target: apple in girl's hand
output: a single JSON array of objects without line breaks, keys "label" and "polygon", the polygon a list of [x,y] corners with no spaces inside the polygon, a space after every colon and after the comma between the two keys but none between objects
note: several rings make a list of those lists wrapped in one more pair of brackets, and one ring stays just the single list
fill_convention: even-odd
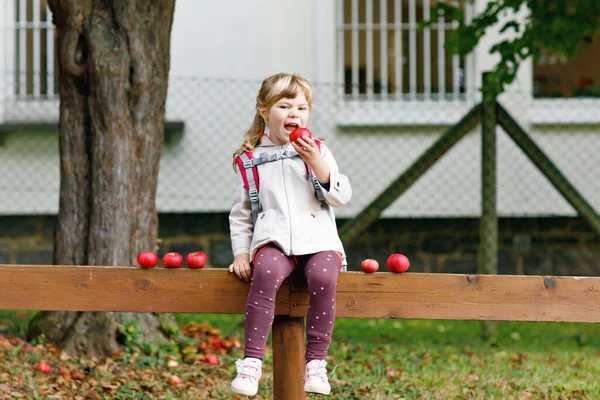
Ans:
[{"label": "apple in girl's hand", "polygon": [[165,268],[177,268],[181,266],[183,261],[183,259],[182,255],[176,252],[169,252],[163,256],[162,262]]},{"label": "apple in girl's hand", "polygon": [[389,256],[387,260],[387,266],[389,270],[395,273],[402,273],[408,270],[410,264],[409,260],[406,256],[396,253]]},{"label": "apple in girl's hand", "polygon": [[207,364],[215,365],[219,364],[219,359],[217,355],[213,354],[206,354],[205,358],[205,362],[209,363]]},{"label": "apple in girl's hand", "polygon": [[372,259],[366,259],[362,261],[361,266],[362,270],[367,273],[372,273],[377,271],[379,267],[379,263],[376,260]]},{"label": "apple in girl's hand", "polygon": [[290,142],[298,143],[297,142],[297,140],[302,137],[303,138],[305,137],[312,138],[312,135],[310,131],[306,128],[298,128],[296,129],[290,133],[289,138]]},{"label": "apple in girl's hand", "polygon": [[186,257],[186,263],[190,269],[197,269],[202,268],[206,265],[207,257],[205,253],[201,251],[196,251],[198,252],[193,252],[188,254]]},{"label": "apple in girl's hand", "polygon": [[175,375],[171,376],[170,376],[167,381],[168,385],[170,385],[175,386],[180,384],[183,382],[181,378]]},{"label": "apple in girl's hand", "polygon": [[51,367],[49,363],[43,361],[36,364],[35,369],[45,374],[49,374],[51,371]]},{"label": "apple in girl's hand", "polygon": [[159,259],[156,253],[148,251],[144,252],[142,252],[137,255],[137,261],[140,266],[141,267],[146,269],[155,267],[157,264]]}]

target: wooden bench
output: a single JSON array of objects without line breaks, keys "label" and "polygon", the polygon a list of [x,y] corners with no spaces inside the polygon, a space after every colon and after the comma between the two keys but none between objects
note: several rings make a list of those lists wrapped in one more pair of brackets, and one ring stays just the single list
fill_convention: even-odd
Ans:
[{"label": "wooden bench", "polygon": [[[600,277],[563,277],[442,274],[415,273],[395,274],[387,272],[368,274],[357,272],[342,272],[339,278],[337,296],[337,318],[391,318],[414,319],[538,321],[600,322]],[[29,310],[214,313],[225,314],[243,314],[249,285],[223,269],[192,270],[187,268],[169,270],[161,268],[146,270],[133,267],[73,266],[0,265],[0,309]],[[304,363],[304,318],[307,312],[309,298],[306,283],[300,278],[294,276],[282,286],[276,298],[276,316],[273,327],[274,399],[304,399],[303,383]]]}]

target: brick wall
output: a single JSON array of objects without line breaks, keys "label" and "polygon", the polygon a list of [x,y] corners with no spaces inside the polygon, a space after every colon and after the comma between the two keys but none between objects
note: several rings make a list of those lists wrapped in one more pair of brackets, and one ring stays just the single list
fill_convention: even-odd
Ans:
[{"label": "brick wall", "polygon": [[[390,253],[399,252],[409,256],[412,272],[475,273],[477,266],[478,236],[478,219],[460,219],[384,219],[376,222],[354,243],[347,247],[349,270],[357,270],[363,258],[376,258],[385,271],[385,261]],[[576,218],[512,218],[499,220],[499,272],[503,274],[515,274],[600,276],[600,239],[583,220]],[[228,230],[227,213],[215,214],[160,214],[160,243],[159,256],[171,250],[185,254],[192,251],[201,250],[208,254],[210,266],[224,267],[229,265],[232,259]],[[52,264],[52,243],[56,216],[0,216],[0,263],[37,264]],[[345,222],[340,219],[339,226]]]}]

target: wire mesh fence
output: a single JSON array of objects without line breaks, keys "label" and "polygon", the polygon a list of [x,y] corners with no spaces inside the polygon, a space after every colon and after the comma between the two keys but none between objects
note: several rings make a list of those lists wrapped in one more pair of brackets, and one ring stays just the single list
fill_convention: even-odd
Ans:
[{"label": "wire mesh fence", "polygon": [[[326,139],[343,173],[350,178],[354,193],[351,203],[337,212],[338,216],[351,217],[361,211],[471,109],[480,100],[477,88],[467,88],[459,97],[439,98],[398,95],[347,96],[343,87],[329,83],[315,82],[315,97],[309,127],[315,135]],[[159,212],[224,212],[229,210],[236,179],[232,166],[232,152],[239,147],[255,113],[255,97],[262,82],[251,80],[216,79],[170,76],[166,120],[184,122],[183,134],[164,144],[160,161],[157,205]],[[8,96],[4,105],[6,119],[0,142],[0,215],[33,214],[52,214],[58,212],[59,164],[58,134],[54,126],[58,119],[58,97],[50,96],[33,98]],[[600,209],[600,180],[597,172],[600,165],[600,98],[534,99],[530,92],[517,87],[502,95],[499,100],[570,182],[596,210]],[[383,212],[383,217],[464,217],[479,216],[481,212],[481,139],[480,124],[450,149],[418,180]],[[497,126],[497,204],[499,216],[571,216],[577,213],[501,128]],[[5,93],[16,93],[8,86]]]}]

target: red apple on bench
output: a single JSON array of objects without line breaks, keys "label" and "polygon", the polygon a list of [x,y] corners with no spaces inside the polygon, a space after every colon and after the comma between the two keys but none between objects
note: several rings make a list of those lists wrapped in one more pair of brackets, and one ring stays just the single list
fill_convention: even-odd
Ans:
[{"label": "red apple on bench", "polygon": [[159,259],[156,253],[148,251],[144,252],[142,252],[137,255],[137,261],[140,266],[141,267],[146,269],[155,267],[157,264]]},{"label": "red apple on bench", "polygon": [[177,268],[181,266],[182,265],[183,259],[182,255],[176,252],[170,252],[164,255],[162,260],[164,267],[169,268]]},{"label": "red apple on bench", "polygon": [[402,273],[408,270],[410,263],[408,258],[402,254],[396,253],[390,255],[387,261],[387,266],[390,271],[396,273]]},{"label": "red apple on bench", "polygon": [[379,263],[376,260],[372,259],[364,259],[366,260],[362,261],[361,266],[362,270],[367,273],[372,273],[377,271],[379,267]]},{"label": "red apple on bench", "polygon": [[207,257],[205,253],[201,251],[196,251],[198,252],[193,252],[188,254],[186,257],[186,263],[190,269],[199,269],[204,267],[206,263],[207,259]]}]

